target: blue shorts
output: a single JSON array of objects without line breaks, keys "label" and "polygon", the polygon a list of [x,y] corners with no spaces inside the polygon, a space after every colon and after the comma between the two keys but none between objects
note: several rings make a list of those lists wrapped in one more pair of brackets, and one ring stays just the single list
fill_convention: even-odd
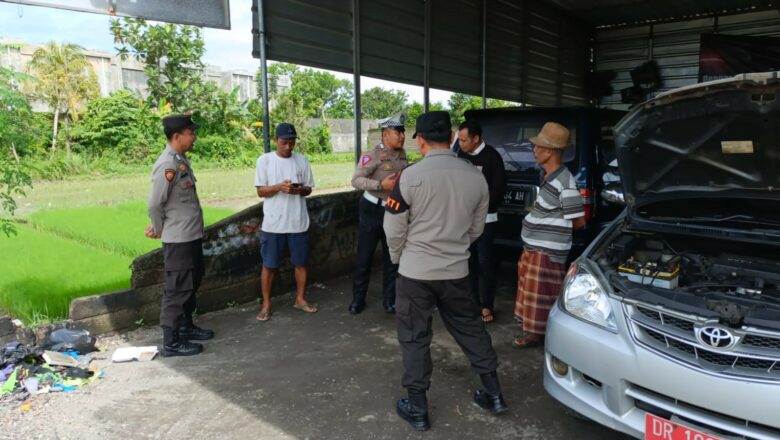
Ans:
[{"label": "blue shorts", "polygon": [[261,235],[261,251],[262,265],[267,268],[272,269],[278,268],[284,255],[285,244],[289,244],[290,259],[293,265],[297,267],[306,266],[309,254],[309,243],[308,232],[294,233],[272,233],[263,231]]}]

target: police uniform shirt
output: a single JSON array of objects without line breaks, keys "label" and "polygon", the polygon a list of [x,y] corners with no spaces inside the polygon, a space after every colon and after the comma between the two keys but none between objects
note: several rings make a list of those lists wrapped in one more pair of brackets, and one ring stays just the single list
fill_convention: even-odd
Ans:
[{"label": "police uniform shirt", "polygon": [[148,214],[151,220],[155,233],[161,235],[162,243],[183,243],[192,241],[202,238],[204,226],[203,215],[196,190],[196,179],[188,161],[184,155],[178,153],[168,144],[165,149],[158,158],[154,165],[152,175],[152,188],[148,204]]},{"label": "police uniform shirt", "polygon": [[381,143],[374,148],[361,156],[357,167],[353,174],[352,185],[355,189],[366,191],[373,196],[383,200],[387,198],[389,191],[382,190],[381,183],[385,178],[402,170],[409,164],[404,149],[395,150],[386,147]]},{"label": "police uniform shirt", "polygon": [[384,227],[392,263],[400,263],[399,273],[405,277],[420,280],[451,280],[463,278],[468,275],[469,246],[483,233],[489,202],[488,186],[481,172],[468,162],[458,158],[450,150],[431,150],[423,160],[405,169],[401,174],[387,200]]}]

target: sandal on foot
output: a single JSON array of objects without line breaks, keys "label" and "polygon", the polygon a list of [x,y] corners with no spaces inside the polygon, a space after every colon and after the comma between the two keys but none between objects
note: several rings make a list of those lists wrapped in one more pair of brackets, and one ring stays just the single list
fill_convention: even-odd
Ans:
[{"label": "sandal on foot", "polygon": [[315,313],[319,310],[318,309],[315,304],[306,303],[302,303],[304,304],[295,304],[294,303],[293,308],[300,310],[306,313]]},{"label": "sandal on foot", "polygon": [[263,310],[256,316],[256,320],[259,321],[264,322],[269,320],[271,316],[271,312]]},{"label": "sandal on foot", "polygon": [[491,310],[483,307],[482,312],[482,321],[485,323],[492,323],[495,319],[494,315],[493,315]]},{"label": "sandal on foot", "polygon": [[528,348],[532,347],[541,346],[544,344],[544,335],[534,334],[527,334],[527,335],[514,339],[512,345],[517,348]]}]

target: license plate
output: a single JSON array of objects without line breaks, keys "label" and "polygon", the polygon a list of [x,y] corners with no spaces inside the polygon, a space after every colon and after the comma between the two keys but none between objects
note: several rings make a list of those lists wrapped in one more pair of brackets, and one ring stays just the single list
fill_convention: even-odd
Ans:
[{"label": "license plate", "polygon": [[509,202],[522,203],[525,199],[525,191],[519,190],[510,190],[505,193],[504,200],[505,202]]},{"label": "license plate", "polygon": [[687,427],[650,414],[646,414],[645,440],[721,440],[711,435],[703,433]]}]

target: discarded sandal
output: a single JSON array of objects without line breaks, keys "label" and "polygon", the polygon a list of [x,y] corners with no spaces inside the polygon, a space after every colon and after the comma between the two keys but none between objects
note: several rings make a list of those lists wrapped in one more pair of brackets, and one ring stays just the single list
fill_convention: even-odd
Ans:
[{"label": "discarded sandal", "polygon": [[298,310],[302,311],[306,313],[315,313],[319,310],[318,309],[315,304],[306,303],[302,303],[304,304],[294,304],[293,307],[294,308]]},{"label": "discarded sandal", "polygon": [[269,320],[271,316],[271,311],[261,310],[261,312],[256,316],[256,320],[259,321],[264,322]]}]

